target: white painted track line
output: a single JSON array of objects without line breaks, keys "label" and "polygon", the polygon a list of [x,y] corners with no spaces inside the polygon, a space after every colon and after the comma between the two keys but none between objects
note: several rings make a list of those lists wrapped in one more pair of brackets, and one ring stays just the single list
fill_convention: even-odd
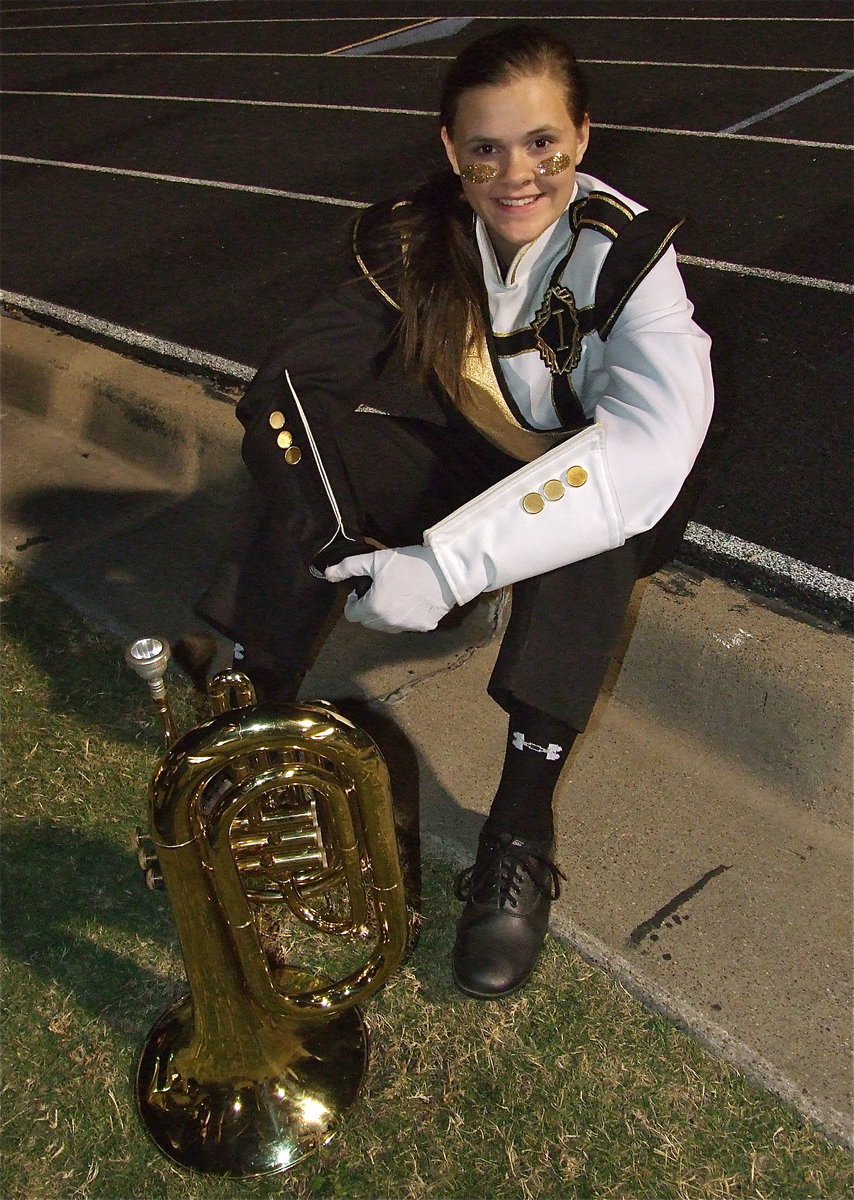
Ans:
[{"label": "white painted track line", "polygon": [[153,94],[112,93],[25,89],[0,89],[0,95],[43,96],[154,102],[175,102],[265,107],[276,107],[311,110],[326,110],[426,117],[438,117],[438,113],[429,110],[313,102],[217,97],[207,97]]},{"label": "white painted track line", "polygon": [[720,131],[725,134],[738,132],[750,126],[799,104],[819,93],[854,78],[854,71],[842,71],[832,78],[821,83],[748,118],[726,128]]},{"label": "white painted track line", "polygon": [[[186,50],[177,51],[143,50],[101,51],[13,51],[2,49],[0,57],[67,57],[98,58],[121,57],[193,57],[299,58],[311,59],[345,57],[327,52]],[[678,68],[704,70],[764,71],[786,73],[819,73],[827,75],[842,70],[837,66],[790,66],[646,60],[606,59],[582,59],[577,60],[583,65]],[[367,58],[398,59],[414,61],[453,61],[453,55],[423,54],[416,55],[389,52],[376,55],[363,55]]]},{"label": "white painted track line", "polygon": [[[746,16],[719,16],[629,15],[616,12],[605,15],[581,14],[525,14],[524,19],[530,21],[602,21],[614,24],[632,21],[642,22],[727,24],[754,23],[850,23],[848,17]],[[167,24],[228,24],[315,23],[386,21],[406,21],[417,22],[425,19],[423,15],[350,16],[250,18],[216,18],[212,21],[191,19],[174,21],[121,21],[64,25],[19,25],[7,27],[13,29],[38,29],[77,28]],[[40,6],[12,8],[4,8],[2,14],[70,10],[84,10],[106,7],[116,8],[123,5],[114,3],[50,6],[48,10]],[[152,7],[168,3],[174,7],[174,0],[140,0],[125,7]],[[520,15],[502,16],[487,14],[485,19],[496,21],[519,21],[523,19]],[[206,0],[182,0],[183,3],[204,3]],[[441,19],[437,16],[429,19]]]},{"label": "white painted track line", "polygon": [[303,193],[260,186],[150,172],[55,160],[0,154],[0,161],[61,168],[162,182],[229,190],[360,209],[369,207],[369,203],[321,195]]},{"label": "white painted track line", "polygon": [[[207,97],[153,94],[84,92],[37,89],[0,89],[0,95],[62,97],[132,101],[189,103],[340,111],[438,118],[438,111],[300,101],[266,100],[223,97]],[[639,132],[651,134],[703,138],[740,140],[812,148],[849,151],[854,150],[854,143],[841,143],[778,137],[756,134],[739,134],[728,131],[699,130],[603,122],[593,122],[592,128],[619,131]]]},{"label": "white painted track line", "polygon": [[[363,209],[370,207],[369,202],[231,182],[82,163],[7,154],[0,154],[0,161],[73,170],[149,180],[154,182],[169,183],[236,191],[350,208]],[[838,281],[784,273],[763,268],[687,255],[679,255],[677,259],[685,264],[742,275],[769,279],[779,282],[816,288],[822,290],[849,293],[854,292],[854,285]]]}]

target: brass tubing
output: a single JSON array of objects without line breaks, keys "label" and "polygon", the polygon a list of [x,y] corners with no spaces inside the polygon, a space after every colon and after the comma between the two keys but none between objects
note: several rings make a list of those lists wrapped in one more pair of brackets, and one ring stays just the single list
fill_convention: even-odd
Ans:
[{"label": "brass tubing", "polygon": [[207,691],[212,711],[218,715],[232,709],[254,705],[256,698],[254,688],[247,676],[236,670],[226,670],[220,672],[208,682]]},{"label": "brass tubing", "polygon": [[[223,714],[187,733],[168,753],[152,782],[152,829],[163,865],[163,848],[179,848],[189,843],[201,845],[205,867],[199,861],[198,882],[214,881],[219,905],[228,915],[232,946],[256,1001],[264,1010],[297,1018],[311,1013],[328,1016],[373,993],[385,980],[406,951],[407,919],[391,806],[387,769],[371,740],[343,717],[325,710],[313,712],[294,706],[260,706]],[[210,814],[201,814],[198,799],[208,780],[234,756],[274,750],[286,742],[295,749],[334,760],[366,810],[360,822],[375,889],[372,900],[379,942],[367,963],[344,980],[293,995],[283,995],[273,985],[229,843],[231,821],[252,800],[282,784],[275,767],[236,786],[224,802],[217,800]],[[181,940],[192,991],[202,990],[210,973],[209,963],[193,961],[194,928],[187,932],[190,952]],[[340,787],[330,789],[336,828],[347,835],[353,819],[344,817],[345,797]],[[353,880],[356,838],[347,836],[340,852],[350,860],[349,882]],[[313,786],[323,786],[329,781],[314,775],[300,780]]]},{"label": "brass tubing", "polygon": [[308,871],[322,865],[317,845],[303,838],[301,844],[288,848],[287,852],[277,852],[270,848],[259,854],[236,854],[238,868],[241,873],[257,871],[269,872],[274,879],[277,872],[281,872],[283,878],[286,873]]}]

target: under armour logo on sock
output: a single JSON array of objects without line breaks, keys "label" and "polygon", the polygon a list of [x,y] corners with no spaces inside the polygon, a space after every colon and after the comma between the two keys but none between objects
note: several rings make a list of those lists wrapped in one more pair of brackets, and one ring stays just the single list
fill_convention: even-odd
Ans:
[{"label": "under armour logo on sock", "polygon": [[514,731],[512,738],[512,743],[515,748],[521,750],[529,749],[545,755],[547,760],[552,761],[556,761],[560,758],[563,748],[560,744],[551,743],[546,747],[533,742],[526,741],[522,732]]}]

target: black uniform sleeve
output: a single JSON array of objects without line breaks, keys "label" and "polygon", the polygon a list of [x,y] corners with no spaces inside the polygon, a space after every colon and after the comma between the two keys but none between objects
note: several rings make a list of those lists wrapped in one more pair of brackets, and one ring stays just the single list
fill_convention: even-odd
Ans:
[{"label": "black uniform sleeve", "polygon": [[[327,422],[362,408],[397,416],[445,423],[445,411],[430,390],[410,378],[403,369],[396,337],[400,313],[358,261],[359,248],[367,248],[374,269],[378,269],[370,243],[353,244],[352,279],[332,290],[305,311],[294,315],[269,351],[237,406],[237,415],[246,430],[241,452],[254,484],[236,502],[228,543],[211,586],[196,607],[197,614],[225,635],[259,643],[267,636],[265,615],[279,600],[254,603],[246,583],[246,563],[257,560],[263,543],[267,574],[263,592],[285,601],[276,589],[286,588],[289,573],[280,530],[294,504],[294,488],[317,489],[317,473],[308,470],[307,440],[285,378],[286,372],[319,440]],[[269,419],[277,411],[286,422],[304,459],[302,468],[293,473],[277,441],[279,418]],[[387,263],[393,273],[394,259]],[[322,497],[317,506],[323,512]]]},{"label": "black uniform sleeve", "polygon": [[247,428],[256,417],[270,410],[281,390],[286,370],[300,398],[319,391],[331,395],[349,412],[362,407],[396,416],[445,424],[445,406],[432,389],[411,378],[404,370],[397,337],[401,313],[395,299],[395,279],[401,252],[393,253],[389,219],[394,204],[376,205],[361,215],[354,229],[352,245],[353,277],[291,320],[269,352],[236,409],[239,418]]},{"label": "black uniform sleeve", "polygon": [[352,410],[359,406],[369,385],[376,382],[392,349],[397,317],[365,279],[356,279],[342,285],[289,322],[280,339],[272,346],[237,407],[237,416],[245,426],[266,407],[271,397],[279,391],[286,370],[299,394],[320,390],[332,394]]}]

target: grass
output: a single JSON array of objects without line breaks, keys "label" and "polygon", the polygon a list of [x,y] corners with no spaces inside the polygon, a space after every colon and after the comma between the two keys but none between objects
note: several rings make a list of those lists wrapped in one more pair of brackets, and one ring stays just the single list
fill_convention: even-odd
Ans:
[{"label": "grass", "polygon": [[[121,647],[86,626],[49,592],[7,576],[3,606],[5,802],[3,1196],[33,1200],[259,1197],[407,1197],[563,1200],[570,1198],[840,1197],[853,1195],[849,1155],[772,1097],[637,1001],[555,939],[548,940],[540,968],[528,989],[503,1004],[484,1005],[457,994],[448,978],[448,947],[458,906],[450,899],[451,869],[438,860],[424,862],[421,935],[406,965],[366,1008],[373,1049],[366,1087],[344,1131],[327,1149],[283,1176],[237,1183],[178,1170],[152,1147],[136,1121],[129,1080],[141,1041],[158,1012],[183,991],[181,962],[165,895],[144,890],[127,839],[143,813],[145,785],[159,753],[159,735],[141,684],[124,667]],[[183,721],[191,719],[192,698],[177,685]]]}]

